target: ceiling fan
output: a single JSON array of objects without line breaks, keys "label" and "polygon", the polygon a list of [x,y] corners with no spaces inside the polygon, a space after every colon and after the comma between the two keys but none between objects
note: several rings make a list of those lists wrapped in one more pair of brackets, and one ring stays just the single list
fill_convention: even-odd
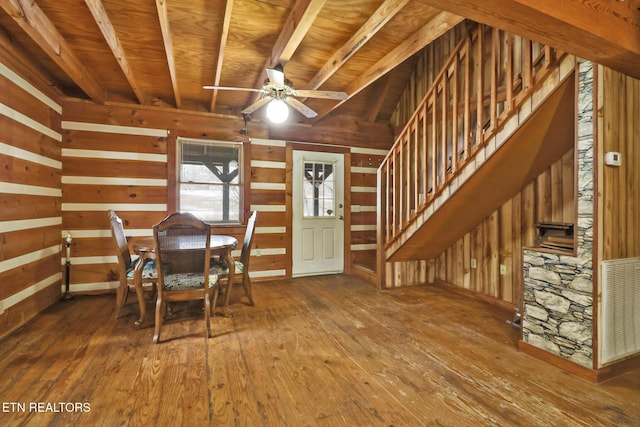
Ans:
[{"label": "ceiling fan", "polygon": [[290,81],[285,78],[283,68],[280,64],[275,67],[266,69],[267,77],[261,89],[218,86],[203,86],[204,89],[248,91],[262,93],[261,98],[241,111],[243,115],[249,115],[269,103],[268,108],[275,107],[286,108],[284,102],[308,118],[312,118],[317,116],[316,112],[297,99],[295,97],[343,100],[349,98],[346,93],[338,91],[312,90],[300,90],[294,89]]}]

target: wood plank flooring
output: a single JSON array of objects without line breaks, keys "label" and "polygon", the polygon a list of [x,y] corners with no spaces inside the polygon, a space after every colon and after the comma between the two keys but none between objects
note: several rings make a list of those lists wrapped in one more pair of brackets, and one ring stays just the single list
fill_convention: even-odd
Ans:
[{"label": "wood plank flooring", "polygon": [[63,426],[72,425],[109,426],[122,425],[143,426],[479,426],[640,426],[640,372],[633,372],[597,386],[517,351],[518,332],[506,323],[513,314],[443,289],[423,286],[380,291],[356,277],[339,275],[253,284],[256,307],[235,303],[233,318],[215,317],[212,323],[214,336],[205,340],[202,310],[197,306],[179,306],[163,328],[162,344],[153,344],[151,319],[141,330],[134,327],[136,298],[131,299],[122,318],[111,320],[115,296],[76,296],[73,300],[56,304],[21,330],[0,341],[0,426]]}]

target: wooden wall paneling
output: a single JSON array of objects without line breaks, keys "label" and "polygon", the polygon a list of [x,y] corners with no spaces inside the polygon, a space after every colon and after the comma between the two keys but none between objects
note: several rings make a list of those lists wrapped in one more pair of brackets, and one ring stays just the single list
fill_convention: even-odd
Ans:
[{"label": "wooden wall paneling", "polygon": [[0,221],[10,221],[30,219],[60,217],[61,213],[61,199],[57,197],[42,195],[22,194],[16,198],[14,194],[4,193],[0,189],[0,194],[2,194],[0,214]]},{"label": "wooden wall paneling", "polygon": [[447,250],[443,255],[443,260],[445,264],[444,266],[445,272],[445,281],[450,282],[455,278],[454,273],[455,255],[454,246],[450,246]]},{"label": "wooden wall paneling", "polygon": [[2,39],[0,46],[0,239],[0,331],[0,338],[21,326],[57,300],[60,295],[63,277],[61,266],[61,189],[60,114],[62,110],[55,93],[46,85],[47,77],[40,76],[29,60],[13,49],[12,44]]},{"label": "wooden wall paneling", "polygon": [[[534,245],[536,232],[535,224],[540,221],[537,205],[541,200],[551,206],[551,188],[558,187],[550,182],[553,168],[559,171],[568,166],[569,160],[574,158],[571,151],[565,155],[539,177],[495,211],[480,224],[444,252],[444,257],[436,258],[436,278],[447,282],[453,285],[495,298],[510,303],[517,304],[521,297],[522,287],[522,247]],[[559,188],[567,186],[566,180],[573,184],[573,174],[567,171],[560,174],[553,174],[553,179],[559,181]],[[569,194],[563,190],[556,196],[560,206],[573,205],[573,191]],[[463,257],[461,271],[456,265],[458,257]],[[501,274],[500,269],[501,264],[506,268],[506,274]],[[472,258],[476,263],[476,268],[471,267]],[[560,200],[568,197],[570,201]],[[441,269],[444,262],[445,270]]]},{"label": "wooden wall paneling", "polygon": [[464,238],[460,238],[454,246],[454,256],[455,260],[454,269],[454,276],[456,279],[455,283],[464,288],[465,282],[465,255]]},{"label": "wooden wall paneling", "polygon": [[117,204],[121,203],[164,204],[166,201],[166,195],[167,191],[166,186],[141,186],[137,185],[121,186],[96,185],[66,184],[63,195],[63,203],[94,203],[99,200],[102,203],[112,203]]},{"label": "wooden wall paneling", "polygon": [[[105,211],[69,211],[64,214],[62,222],[63,229],[71,229],[81,223],[86,230],[102,230],[106,237],[110,237],[109,221]],[[117,214],[119,215],[123,222],[127,236],[131,236],[133,231],[147,228],[149,223],[154,224],[160,221],[166,216],[166,212],[145,212],[135,211],[117,210]]]},{"label": "wooden wall paneling", "polygon": [[602,67],[601,89],[603,94],[601,125],[603,152],[621,152],[621,165],[617,167],[602,165],[602,189],[603,207],[601,223],[603,228],[602,260],[640,256],[640,192],[640,150],[638,146],[638,135],[640,135],[640,124],[638,120],[640,113],[640,81],[607,68]]},{"label": "wooden wall paneling", "polygon": [[[244,128],[244,122],[241,117],[222,116],[215,114],[203,112],[197,112],[157,107],[115,103],[100,105],[73,99],[64,99],[61,103],[63,107],[64,115],[63,120],[74,122],[104,124],[137,128],[162,129],[169,129],[173,132],[180,132],[183,136],[198,137],[204,139],[215,139],[225,141],[243,141],[247,138],[242,132]],[[252,121],[249,125],[249,130],[251,138],[269,138],[267,125]],[[121,132],[126,134],[131,132]]]},{"label": "wooden wall paneling", "polygon": [[465,289],[471,289],[471,269],[470,265],[471,259],[471,233],[466,233],[462,239],[461,245],[462,243],[463,259],[462,261],[463,265],[463,272],[461,286]]},{"label": "wooden wall paneling", "polygon": [[138,153],[159,154],[167,154],[168,137],[159,136],[129,135],[120,133],[107,135],[93,131],[85,130],[63,130],[63,146],[68,149],[100,150],[106,150],[120,152],[125,152],[134,150]]},{"label": "wooden wall paneling", "polygon": [[253,189],[251,192],[251,200],[252,204],[259,205],[285,205],[286,199],[284,191],[260,190]]},{"label": "wooden wall paneling", "polygon": [[564,209],[563,196],[563,164],[561,160],[552,164],[550,168],[551,206],[551,217],[553,222],[561,222],[564,217],[563,207]]},{"label": "wooden wall paneling", "polygon": [[[28,288],[33,285],[39,283],[44,282],[53,277],[58,276],[51,284],[57,296],[60,296],[61,286],[60,273],[61,261],[59,252],[51,250],[43,253],[42,257],[31,261],[28,268],[25,268],[21,265],[12,266],[4,268],[0,272],[0,279],[4,285],[0,289],[0,299],[4,301],[3,305],[4,313],[0,316],[5,316],[1,323],[8,327],[1,333],[5,333],[26,321],[37,313],[12,312],[13,305],[20,301],[11,301],[11,305],[7,305],[7,299],[14,297],[19,292],[28,292]],[[34,293],[29,297],[34,297],[49,306],[54,300],[47,301],[36,295],[43,290],[34,289]],[[22,318],[18,318],[19,315],[26,316]]]},{"label": "wooden wall paneling", "polygon": [[546,222],[553,221],[552,197],[551,182],[552,182],[550,169],[547,169],[546,171],[539,175],[536,181],[536,222]]},{"label": "wooden wall paneling", "polygon": [[[292,211],[293,201],[293,151],[291,143],[287,142],[285,157],[285,176],[286,198],[286,211],[285,216],[286,226],[289,233],[293,233],[293,215]],[[286,274],[287,278],[292,276],[292,238],[288,238],[286,250],[288,254],[285,267]]]},{"label": "wooden wall paneling", "polygon": [[471,276],[470,289],[474,291],[478,290],[480,286],[482,286],[481,268],[482,250],[481,252],[482,238],[482,227],[475,227],[470,233],[470,260]]},{"label": "wooden wall paneling", "polygon": [[2,234],[2,246],[0,246],[0,259],[7,260],[18,257],[31,252],[40,248],[49,248],[60,244],[60,228],[59,224],[54,224],[49,226],[43,226],[7,232]]},{"label": "wooden wall paneling", "polygon": [[522,250],[523,246],[523,232],[524,222],[523,220],[522,191],[514,196],[511,202],[512,212],[511,216],[512,222],[511,270],[506,270],[511,277],[511,288],[512,292],[511,301],[518,305],[522,300],[522,295],[524,287],[523,276],[523,254]]},{"label": "wooden wall paneling", "polygon": [[499,262],[500,266],[499,275],[500,282],[499,287],[498,297],[503,300],[510,302],[514,302],[514,261],[513,256],[515,243],[513,228],[520,225],[518,219],[513,217],[514,210],[513,207],[515,197],[501,206],[499,210]]},{"label": "wooden wall paneling", "polygon": [[[351,154],[348,152],[344,154],[344,180],[343,223],[343,240],[344,248],[343,253],[344,273],[348,274],[351,273],[352,259],[352,243],[350,239],[351,235],[351,214],[352,198],[353,192],[351,191],[352,187],[351,158]],[[371,201],[375,202],[375,196],[373,196]]]},{"label": "wooden wall paneling", "polygon": [[500,297],[500,239],[499,216],[499,210],[496,210],[490,217],[488,223],[490,259],[487,264],[489,269],[489,277],[490,291],[489,295],[498,298]]},{"label": "wooden wall paneling", "polygon": [[53,188],[51,184],[59,185],[61,173],[58,168],[40,164],[34,164],[33,161],[15,157],[12,155],[0,154],[0,163],[2,166],[2,179],[8,182],[33,186]]},{"label": "wooden wall paneling", "polygon": [[107,177],[159,179],[166,179],[167,170],[165,165],[158,164],[157,162],[143,162],[131,160],[111,160],[106,163],[104,159],[96,158],[85,158],[81,160],[71,158],[67,158],[63,163],[63,175],[68,176]]},{"label": "wooden wall paneling", "polygon": [[631,78],[627,76],[625,80],[627,85],[626,95],[627,99],[626,106],[625,127],[626,131],[625,146],[625,158],[629,159],[626,171],[626,181],[629,189],[628,194],[628,199],[632,204],[626,212],[627,220],[631,234],[627,252],[631,256],[640,256],[640,184],[640,145],[639,147],[640,124],[638,119],[640,116],[640,80]]},{"label": "wooden wall paneling", "polygon": [[536,232],[535,228],[536,218],[536,186],[534,181],[525,187],[521,192],[522,217],[521,215],[522,245],[525,246],[533,246],[535,242]]},{"label": "wooden wall paneling", "polygon": [[561,158],[562,168],[562,204],[562,217],[561,222],[570,223],[575,223],[576,214],[575,201],[576,200],[575,189],[576,184],[575,179],[575,166],[576,162],[574,150],[570,150]]},{"label": "wooden wall paneling", "polygon": [[152,225],[165,217],[168,211],[173,210],[168,204],[168,151],[171,140],[175,145],[175,139],[168,138],[165,130],[150,130],[157,135],[146,135],[148,128],[112,124],[105,118],[95,123],[65,121],[63,144],[63,223],[74,239],[72,243],[72,271],[71,280],[72,290],[85,293],[100,293],[117,286],[117,264],[106,213],[112,207],[123,220],[127,237],[150,236]]},{"label": "wooden wall paneling", "polygon": [[[267,161],[284,161],[286,157],[286,146],[270,145],[252,144],[251,149],[251,156],[252,160]],[[285,182],[283,181],[276,181],[279,182]]]},{"label": "wooden wall paneling", "polygon": [[[20,147],[24,150],[26,150],[56,161],[60,161],[61,156],[60,149],[60,142],[55,139],[21,123],[17,122],[13,119],[7,116],[0,114],[0,129],[5,130],[2,134],[2,143],[14,147]],[[59,123],[57,127],[59,130]]]},{"label": "wooden wall paneling", "polygon": [[249,196],[251,204],[250,210],[259,210],[256,226],[252,256],[252,277],[258,280],[271,277],[284,276],[288,262],[286,257],[290,257],[289,240],[287,232],[289,229],[286,218],[282,211],[287,205],[286,180],[286,173],[285,164],[287,152],[286,142],[280,141],[272,141],[260,139],[252,139],[250,155],[251,159]]},{"label": "wooden wall paneling", "polygon": [[[603,167],[604,179],[604,186],[603,191],[605,195],[604,208],[604,221],[605,227],[604,234],[605,238],[604,245],[603,259],[613,259],[622,258],[623,249],[620,240],[623,229],[623,222],[618,217],[617,212],[624,190],[621,185],[620,168]],[[624,100],[622,96],[622,77],[616,73],[609,72],[605,69],[603,77],[603,91],[614,100],[604,105],[605,120],[604,127],[604,152],[620,152],[619,116],[624,112]]]},{"label": "wooden wall paneling", "polygon": [[375,211],[370,211],[364,212],[352,213],[352,225],[369,225],[375,223],[376,213]]},{"label": "wooden wall paneling", "polygon": [[7,76],[0,74],[0,103],[9,108],[25,116],[25,119],[18,119],[17,121],[24,124],[30,123],[29,119],[34,122],[51,130],[55,131],[55,126],[59,124],[59,114],[52,114],[51,108],[40,100],[19,86]]},{"label": "wooden wall paneling", "polygon": [[251,167],[251,182],[272,183],[284,183],[284,180],[286,173],[285,169],[281,168],[271,168]]}]

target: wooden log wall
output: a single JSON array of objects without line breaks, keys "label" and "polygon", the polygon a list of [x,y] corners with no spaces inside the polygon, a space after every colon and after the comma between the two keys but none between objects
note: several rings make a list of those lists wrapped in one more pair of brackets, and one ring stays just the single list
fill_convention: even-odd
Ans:
[{"label": "wooden log wall", "polygon": [[61,264],[62,239],[61,196],[60,179],[61,175],[60,124],[62,108],[56,93],[51,90],[47,80],[32,70],[36,69],[22,53],[13,49],[10,44],[0,40],[0,280],[0,338],[21,326],[59,298],[64,279]]},{"label": "wooden log wall", "polygon": [[[598,161],[600,170],[602,202],[599,202],[601,223],[600,231],[601,259],[606,260],[640,256],[640,181],[640,80],[625,75],[604,67],[600,67],[599,78],[599,117],[598,129],[600,133],[599,138],[603,148],[598,152],[599,157]],[[603,155],[607,152],[619,152],[621,156],[621,167],[605,166]]]},{"label": "wooden log wall", "polygon": [[[291,176],[287,158],[292,148],[337,149],[348,154],[350,174],[346,182],[350,182],[351,220],[345,239],[348,246],[345,270],[349,272],[352,263],[371,269],[375,254],[375,194],[376,168],[387,152],[383,147],[391,145],[392,137],[389,129],[374,125],[339,122],[338,126],[331,122],[317,127],[317,132],[310,132],[305,126],[291,125],[272,133],[284,139],[275,139],[264,124],[248,123],[249,136],[243,134],[244,122],[235,118],[223,118],[205,113],[190,113],[177,110],[119,104],[104,106],[73,100],[64,100],[62,153],[63,227],[74,235],[72,289],[77,292],[103,292],[116,286],[116,260],[112,247],[106,213],[107,209],[114,209],[123,219],[128,237],[150,235],[152,226],[175,208],[175,145],[178,136],[228,141],[244,141],[250,178],[245,190],[246,211],[259,210],[251,262],[252,278],[260,280],[291,277],[291,226],[289,189]],[[235,235],[241,242],[244,232],[244,227],[225,227],[225,233]]]}]

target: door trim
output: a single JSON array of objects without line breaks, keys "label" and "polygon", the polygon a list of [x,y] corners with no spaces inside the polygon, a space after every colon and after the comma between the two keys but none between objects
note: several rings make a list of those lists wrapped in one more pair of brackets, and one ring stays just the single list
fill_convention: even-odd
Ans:
[{"label": "door trim", "polygon": [[[285,176],[286,192],[285,196],[286,214],[286,224],[289,231],[293,231],[293,184],[292,180],[293,168],[293,150],[312,151],[318,151],[332,153],[340,153],[344,155],[344,237],[344,264],[343,271],[346,275],[351,273],[351,237],[350,235],[351,225],[351,154],[349,148],[335,145],[324,145],[318,144],[286,141],[286,171]],[[291,278],[293,269],[292,263],[293,261],[292,249],[293,245],[292,233],[289,233],[289,238],[286,239],[285,243],[288,256],[286,258],[286,277]]]}]

